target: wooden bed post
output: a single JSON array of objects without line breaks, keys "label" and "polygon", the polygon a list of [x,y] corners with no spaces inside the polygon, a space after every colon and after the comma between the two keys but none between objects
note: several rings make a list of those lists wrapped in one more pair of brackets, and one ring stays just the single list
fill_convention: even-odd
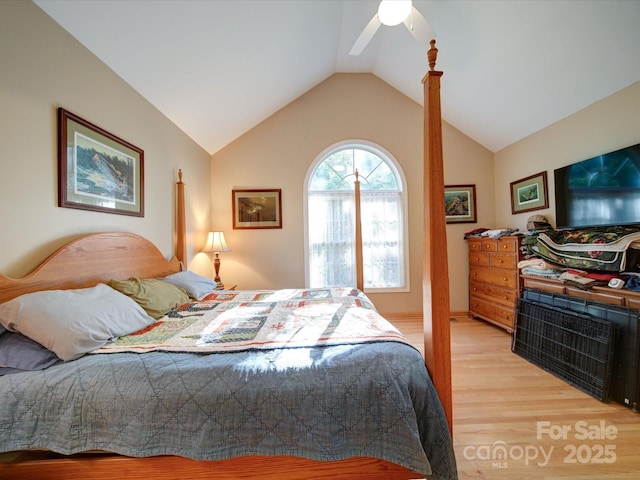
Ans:
[{"label": "wooden bed post", "polygon": [[453,434],[452,411],[451,358],[450,333],[450,308],[447,245],[444,202],[444,173],[442,147],[442,133],[440,95],[440,79],[443,73],[435,70],[437,52],[435,40],[431,40],[431,47],[428,53],[429,71],[423,79],[424,91],[424,225],[423,248],[423,301],[425,358],[426,364],[445,411],[450,430]]},{"label": "wooden bed post", "polygon": [[356,286],[360,291],[364,291],[363,266],[363,250],[362,239],[361,216],[361,204],[359,174],[356,169],[355,174],[356,179],[354,183],[355,191],[355,239],[356,261]]},{"label": "wooden bed post", "polygon": [[182,269],[187,270],[186,241],[185,205],[184,192],[184,184],[182,181],[182,171],[180,168],[178,171],[177,194],[176,227],[176,250],[175,255],[182,264]]}]

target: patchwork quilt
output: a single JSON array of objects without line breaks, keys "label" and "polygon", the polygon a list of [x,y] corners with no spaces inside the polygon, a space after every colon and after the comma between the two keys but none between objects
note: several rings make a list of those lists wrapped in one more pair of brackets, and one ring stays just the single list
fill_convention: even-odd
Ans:
[{"label": "patchwork quilt", "polygon": [[404,336],[377,312],[369,299],[358,290],[350,288],[328,288],[324,289],[297,289],[273,291],[231,291],[213,292],[199,301],[186,304],[172,311],[144,330],[122,337],[93,353],[168,351],[195,352],[215,352],[285,348],[293,348],[387,341],[407,342]]}]

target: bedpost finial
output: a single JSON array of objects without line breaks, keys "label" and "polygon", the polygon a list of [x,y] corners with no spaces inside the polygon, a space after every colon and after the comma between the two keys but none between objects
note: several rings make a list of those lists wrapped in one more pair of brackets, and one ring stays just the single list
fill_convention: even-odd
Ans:
[{"label": "bedpost finial", "polygon": [[427,54],[429,66],[431,71],[434,71],[438,52],[438,50],[435,46],[436,41],[437,40],[433,39],[430,42],[431,47],[428,51]]},{"label": "bedpost finial", "polygon": [[182,171],[180,168],[178,171],[179,182],[182,183]]}]

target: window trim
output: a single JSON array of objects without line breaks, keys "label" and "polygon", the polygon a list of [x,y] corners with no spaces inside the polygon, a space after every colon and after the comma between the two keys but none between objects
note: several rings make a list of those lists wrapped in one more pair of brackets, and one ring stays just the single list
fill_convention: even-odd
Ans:
[{"label": "window trim", "polygon": [[404,173],[397,159],[385,148],[373,142],[363,139],[348,139],[333,144],[321,151],[310,165],[306,172],[303,191],[304,246],[304,263],[305,285],[308,289],[310,282],[309,247],[309,223],[308,200],[310,180],[318,165],[328,156],[337,151],[352,148],[366,150],[382,158],[392,170],[400,183],[401,191],[403,226],[403,233],[404,287],[371,287],[365,288],[367,293],[402,293],[410,291],[410,255],[408,209],[409,211],[407,185]]}]

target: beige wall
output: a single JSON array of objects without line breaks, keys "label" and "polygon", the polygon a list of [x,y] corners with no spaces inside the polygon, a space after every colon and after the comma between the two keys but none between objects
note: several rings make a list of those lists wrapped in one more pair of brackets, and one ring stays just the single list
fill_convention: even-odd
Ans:
[{"label": "beige wall", "polygon": [[[309,167],[321,152],[331,145],[344,140],[361,139],[380,145],[397,159],[406,176],[409,206],[410,278],[411,292],[405,293],[371,294],[372,299],[381,311],[387,313],[417,313],[422,311],[422,180],[423,172],[422,107],[372,74],[335,74],[214,155],[212,173],[213,225],[224,231],[233,252],[224,254],[221,276],[226,284],[238,284],[239,288],[283,288],[304,286],[304,181]],[[487,222],[492,222],[492,158],[490,153],[445,123],[444,130],[445,178],[452,183],[479,183],[479,216]],[[232,230],[231,191],[235,188],[282,188],[283,228],[272,230]],[[475,227],[467,225],[455,225],[448,228],[449,235],[452,294],[452,310],[467,310],[466,287],[462,290],[459,285],[467,283],[466,246],[462,239],[463,233]]]},{"label": "beige wall", "polygon": [[[526,232],[526,220],[532,214],[544,214],[555,226],[555,202],[553,173],[556,168],[635,144],[640,143],[640,133],[638,115],[640,108],[640,81],[510,146],[495,154],[495,206],[497,223],[502,226],[514,227]],[[549,209],[512,215],[509,200],[509,183],[542,171],[547,171],[549,195]]]},{"label": "beige wall", "polygon": [[[211,268],[208,257],[196,254],[210,225],[210,156],[36,6],[28,1],[1,1],[0,6],[0,156],[0,217],[2,224],[0,256],[0,272],[15,277],[24,275],[66,241],[85,233],[121,230],[141,234],[154,242],[167,257],[173,254],[175,186],[178,168],[182,168],[187,189],[188,207],[187,228],[189,237],[188,254],[191,267],[209,274]],[[56,109],[63,107],[144,150],[145,158],[145,217],[141,218],[61,208],[57,207],[57,126]]]}]

